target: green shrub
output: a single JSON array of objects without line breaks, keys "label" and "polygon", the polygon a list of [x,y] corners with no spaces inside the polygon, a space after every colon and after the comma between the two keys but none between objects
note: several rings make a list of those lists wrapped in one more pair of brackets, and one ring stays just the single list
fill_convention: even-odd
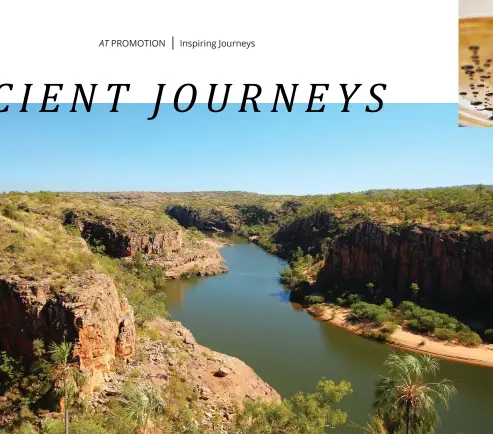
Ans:
[{"label": "green shrub", "polygon": [[420,333],[434,333],[436,329],[447,329],[453,332],[469,329],[467,326],[461,323],[455,318],[443,313],[439,313],[433,310],[423,308],[409,301],[405,301],[399,305],[399,309],[404,319],[408,321],[408,327]]},{"label": "green shrub", "polygon": [[359,294],[349,293],[346,290],[341,296],[336,298],[336,303],[342,306],[348,307],[352,305],[361,301],[361,297]]},{"label": "green shrub", "polygon": [[301,269],[297,267],[293,267],[291,263],[291,265],[285,266],[287,267],[278,274],[280,274],[281,282],[289,286],[293,287],[299,284],[308,281],[305,275]]},{"label": "green shrub", "polygon": [[394,305],[392,301],[389,298],[385,298],[385,300],[383,304],[382,305],[385,309],[389,310],[393,309]]},{"label": "green shrub", "polygon": [[0,351],[0,387],[7,387],[19,381],[22,376],[22,367],[21,362],[8,355],[5,351]]},{"label": "green shrub", "polygon": [[484,338],[486,342],[491,343],[493,343],[493,329],[487,329],[484,334]]},{"label": "green shrub", "polygon": [[356,303],[360,302],[361,300],[361,296],[358,294],[349,294],[347,298],[347,303],[351,306]]},{"label": "green shrub", "polygon": [[350,321],[361,322],[374,322],[379,325],[384,322],[389,320],[390,316],[389,312],[381,306],[364,302],[358,302],[352,305],[352,311],[349,317]]},{"label": "green shrub", "polygon": [[476,332],[468,331],[461,331],[457,333],[457,337],[459,344],[470,347],[476,347],[480,345],[481,345],[482,341],[480,337]]},{"label": "green shrub", "polygon": [[389,342],[390,340],[390,333],[383,331],[368,329],[364,329],[362,333],[364,335],[363,336],[380,341],[385,342]]},{"label": "green shrub", "polygon": [[320,304],[325,302],[325,301],[324,297],[316,295],[308,295],[304,297],[305,302],[311,305],[314,304]]},{"label": "green shrub", "polygon": [[66,225],[65,228],[66,233],[71,236],[74,236],[81,237],[81,233],[79,229],[74,225]]},{"label": "green shrub", "polygon": [[326,310],[326,306],[322,304],[316,304],[311,307],[313,311],[316,315],[322,315]]},{"label": "green shrub", "polygon": [[304,262],[307,266],[311,266],[313,264],[314,260],[312,256],[313,255],[308,254],[304,256]]},{"label": "green shrub", "polygon": [[6,205],[5,205],[2,211],[3,216],[13,220],[19,220],[21,216],[16,207],[12,204],[8,204]]},{"label": "green shrub", "polygon": [[[96,421],[91,419],[80,419],[70,423],[69,430],[71,434],[109,434],[111,433],[107,430],[100,424]],[[44,434],[65,434],[64,422],[61,420],[49,419],[45,419],[42,424]]]},{"label": "green shrub", "polygon": [[396,323],[392,322],[389,322],[385,323],[382,329],[382,331],[387,333],[392,334],[397,330],[398,326]]},{"label": "green shrub", "polygon": [[439,328],[435,329],[434,334],[438,339],[445,340],[449,341],[455,339],[457,336],[456,332],[452,330],[444,328]]}]

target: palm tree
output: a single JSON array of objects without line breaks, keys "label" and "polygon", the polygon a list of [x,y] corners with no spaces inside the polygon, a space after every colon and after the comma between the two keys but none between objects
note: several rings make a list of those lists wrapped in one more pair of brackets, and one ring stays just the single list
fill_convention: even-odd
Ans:
[{"label": "palm tree", "polygon": [[125,407],[126,416],[137,424],[137,427],[141,428],[143,434],[147,434],[148,425],[151,418],[159,414],[164,408],[163,402],[157,390],[149,384],[143,384],[135,385],[125,392]]},{"label": "palm tree", "polygon": [[61,396],[60,405],[64,412],[65,429],[65,433],[69,434],[69,418],[68,409],[71,401],[77,392],[83,378],[75,363],[72,363],[70,357],[72,349],[72,344],[65,341],[59,344],[53,343],[49,345],[48,351],[49,359],[40,359],[35,365],[35,370],[46,374],[51,381],[57,393]]},{"label": "palm tree", "polygon": [[374,394],[374,407],[383,418],[396,424],[398,431],[404,425],[406,434],[413,432],[418,433],[422,432],[432,433],[439,422],[439,418],[434,402],[441,402],[448,409],[450,399],[457,391],[448,379],[443,379],[437,382],[426,382],[428,377],[435,377],[439,369],[439,364],[438,360],[425,355],[417,355],[408,354],[400,355],[392,352],[383,365],[388,368],[389,376],[382,376],[377,382]]}]

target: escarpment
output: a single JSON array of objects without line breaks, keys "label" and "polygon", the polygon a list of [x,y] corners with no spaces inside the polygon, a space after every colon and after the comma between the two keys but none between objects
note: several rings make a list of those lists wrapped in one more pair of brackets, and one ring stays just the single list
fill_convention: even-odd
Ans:
[{"label": "escarpment", "polygon": [[277,212],[270,210],[263,206],[255,204],[234,204],[214,207],[181,205],[175,205],[169,206],[166,210],[166,214],[175,219],[183,226],[188,228],[193,227],[203,231],[212,231],[237,232],[242,225],[250,226],[270,224],[276,220],[278,216]]},{"label": "escarpment", "polygon": [[30,357],[32,353],[34,340],[39,339],[47,346],[51,343],[65,340],[73,344],[72,356],[91,383],[96,385],[102,373],[108,371],[113,360],[118,357],[128,357],[133,354],[135,343],[135,330],[133,309],[124,297],[120,297],[114,284],[109,277],[93,270],[88,270],[72,277],[62,289],[55,291],[48,280],[25,279],[19,276],[4,277],[0,279],[0,348],[15,356]]},{"label": "escarpment", "polygon": [[173,278],[200,275],[204,276],[220,274],[228,271],[227,267],[223,265],[224,260],[216,248],[197,238],[197,233],[189,233],[168,217],[164,215],[143,210],[134,216],[121,215],[113,210],[104,214],[92,212],[67,211],[64,215],[64,224],[75,227],[89,244],[97,248],[102,245],[106,254],[119,258],[130,258],[138,252],[143,254],[149,265],[159,265],[163,267],[167,278]]},{"label": "escarpment", "polygon": [[65,213],[64,224],[75,226],[86,240],[92,245],[99,244],[103,245],[107,254],[116,257],[125,257],[132,256],[137,252],[160,255],[170,252],[178,251],[182,245],[182,232],[178,226],[170,224],[170,228],[152,228],[144,216],[131,218],[123,224],[119,224],[111,213],[100,217],[90,212],[82,213],[69,211]]},{"label": "escarpment", "polygon": [[334,240],[328,247],[324,265],[317,278],[319,283],[328,282],[335,279],[345,279],[362,283],[377,282],[402,293],[408,291],[411,283],[417,283],[423,295],[448,299],[458,298],[462,296],[493,299],[493,237],[474,235],[458,232],[437,230],[418,226],[397,229],[373,223],[359,223]]},{"label": "escarpment", "polygon": [[278,253],[282,256],[287,256],[297,248],[299,247],[305,252],[313,254],[318,253],[325,249],[327,241],[340,234],[342,229],[338,218],[330,212],[326,211],[317,211],[306,216],[295,218],[279,227],[279,228],[273,235],[274,242],[278,245]]},{"label": "escarpment", "polygon": [[184,205],[174,205],[166,208],[166,214],[171,217],[177,220],[179,224],[187,228],[194,227],[202,231],[214,231],[235,232],[239,227],[239,222],[235,216],[227,218],[229,217],[218,208],[208,209],[200,209]]}]

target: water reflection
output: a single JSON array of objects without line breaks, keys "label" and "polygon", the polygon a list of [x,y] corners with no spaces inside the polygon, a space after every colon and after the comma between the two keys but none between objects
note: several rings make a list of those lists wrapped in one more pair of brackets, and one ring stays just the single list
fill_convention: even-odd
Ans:
[{"label": "water reflection", "polygon": [[[304,310],[303,306],[297,303],[291,303],[292,308],[296,311],[304,311]],[[288,292],[288,296],[289,298],[289,294]]]},{"label": "water reflection", "polygon": [[289,291],[283,290],[280,291],[267,294],[269,295],[269,296],[277,298],[280,302],[286,303],[290,303],[289,296]]},{"label": "water reflection", "polygon": [[191,290],[200,283],[204,279],[193,277],[185,280],[181,279],[170,280],[166,282],[166,286],[165,290],[166,294],[166,301],[168,309],[179,308],[183,308],[185,300],[185,293]]}]

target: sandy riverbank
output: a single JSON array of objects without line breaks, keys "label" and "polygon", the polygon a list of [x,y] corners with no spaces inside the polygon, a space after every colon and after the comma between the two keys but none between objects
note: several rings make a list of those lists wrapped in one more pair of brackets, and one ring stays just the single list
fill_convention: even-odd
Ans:
[{"label": "sandy riverbank", "polygon": [[[474,348],[458,345],[448,342],[434,340],[423,335],[415,334],[403,329],[399,326],[397,330],[391,336],[391,341],[386,344],[394,347],[430,355],[439,358],[459,362],[489,367],[493,368],[493,344],[486,345],[484,344]],[[365,328],[369,327],[364,324],[352,324],[347,320],[350,310],[341,308],[337,309],[328,307],[322,315],[318,315],[310,308],[305,309],[318,320],[329,322],[334,325],[345,329],[355,334],[362,335]]]}]

